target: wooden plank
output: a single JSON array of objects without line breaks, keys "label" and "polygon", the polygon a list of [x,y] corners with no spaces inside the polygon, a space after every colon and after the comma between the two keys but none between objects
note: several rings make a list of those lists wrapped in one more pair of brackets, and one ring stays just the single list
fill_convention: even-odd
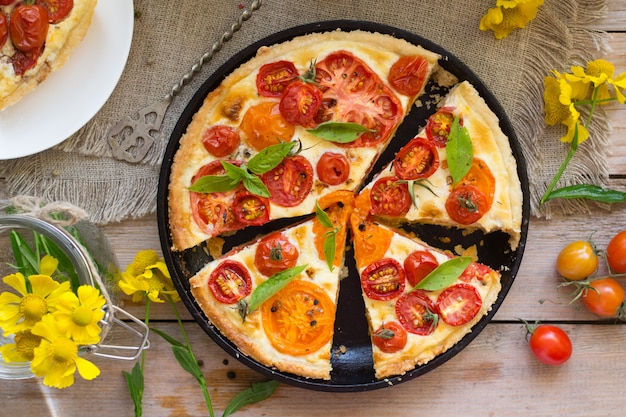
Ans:
[{"label": "wooden plank", "polygon": [[626,1],[622,0],[608,0],[608,6],[606,18],[598,20],[593,26],[601,30],[610,31],[626,31]]},{"label": "wooden plank", "polygon": [[[626,175],[626,105],[617,103],[613,103],[605,107],[612,127],[612,132],[610,136],[610,147],[608,151],[608,160],[610,173],[616,175]],[[622,73],[626,72],[626,32],[612,34],[613,37],[609,43],[613,51],[605,58],[615,65],[615,76]],[[617,3],[622,3],[624,8],[623,15],[626,16],[626,6],[626,1]],[[625,17],[622,23],[622,30],[626,28],[626,17]]]}]

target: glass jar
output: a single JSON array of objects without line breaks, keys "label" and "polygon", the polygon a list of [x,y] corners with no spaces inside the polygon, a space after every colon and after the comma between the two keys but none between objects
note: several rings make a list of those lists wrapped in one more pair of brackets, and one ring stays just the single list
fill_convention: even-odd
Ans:
[{"label": "glass jar", "polygon": [[[4,214],[0,209],[0,294],[6,291],[15,292],[15,290],[4,283],[1,278],[17,272],[15,267],[16,263],[11,237],[12,232],[16,232],[33,247],[33,237],[36,233],[52,241],[62,251],[73,266],[80,285],[87,284],[98,288],[106,301],[103,309],[104,317],[99,323],[101,328],[100,343],[93,345],[80,345],[78,355],[91,355],[108,358],[133,361],[138,358],[143,350],[149,347],[147,325],[117,306],[118,301],[108,291],[115,284],[120,272],[116,258],[105,237],[98,227],[85,218],[79,218],[63,209],[26,214],[11,207],[3,212],[19,212],[15,214]],[[23,379],[33,377],[30,367],[30,362],[6,362],[0,354],[0,379]],[[0,328],[0,346],[14,342],[12,336],[5,337]]]}]

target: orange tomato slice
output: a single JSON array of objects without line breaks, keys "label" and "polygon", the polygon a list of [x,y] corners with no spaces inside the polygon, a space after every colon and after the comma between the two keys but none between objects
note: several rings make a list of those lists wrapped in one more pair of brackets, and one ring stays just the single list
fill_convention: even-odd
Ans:
[{"label": "orange tomato slice", "polygon": [[[328,215],[334,226],[340,228],[335,236],[336,246],[336,250],[333,265],[338,266],[342,265],[347,229],[347,225],[349,217],[353,210],[354,196],[352,192],[343,190],[334,192],[322,197],[318,200],[318,204],[322,210],[326,210]],[[323,226],[316,217],[313,223],[314,242],[319,256],[321,260],[325,260],[324,251],[324,243],[326,239],[326,233],[332,230]]]}]

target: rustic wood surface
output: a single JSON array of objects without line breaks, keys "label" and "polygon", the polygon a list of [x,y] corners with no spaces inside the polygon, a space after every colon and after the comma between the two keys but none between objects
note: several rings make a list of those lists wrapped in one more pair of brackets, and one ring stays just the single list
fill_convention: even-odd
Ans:
[{"label": "rustic wood surface", "polygon": [[[520,271],[508,296],[491,323],[466,349],[439,368],[416,379],[390,388],[361,393],[338,393],[316,392],[281,384],[273,396],[264,402],[246,407],[236,414],[243,416],[300,416],[313,414],[328,416],[432,415],[443,416],[467,415],[472,416],[624,416],[626,408],[626,325],[612,321],[600,320],[577,304],[568,305],[566,294],[556,292],[559,279],[555,270],[555,260],[560,249],[571,240],[586,239],[593,231],[596,244],[602,249],[617,230],[626,229],[626,207],[620,204],[609,211],[600,209],[584,214],[531,220],[526,248]],[[96,359],[104,373],[94,381],[86,382],[79,378],[73,387],[63,390],[46,389],[38,380],[0,381],[0,416],[49,416],[80,417],[91,414],[102,416],[131,416],[134,410],[121,372],[132,368],[132,363]],[[147,352],[144,416],[208,416],[200,389],[194,380],[179,367],[166,343],[154,335],[151,348]],[[254,382],[266,380],[263,376],[241,364],[218,347],[183,310],[185,326],[208,383],[216,415],[220,415],[231,398]],[[529,351],[520,319],[557,323],[567,331],[573,341],[574,351],[571,360],[559,368],[540,364]],[[122,266],[127,265],[138,250],[149,248],[160,249],[156,216],[141,218],[104,227]],[[622,190],[626,185],[626,108],[613,104],[609,110],[612,125],[610,167],[612,186]],[[597,26],[612,33],[610,61],[615,63],[617,72],[626,71],[626,0],[610,0],[608,17]],[[176,337],[181,337],[169,305],[154,305],[151,315],[152,325]],[[127,302],[122,307],[141,318],[144,307]],[[3,191],[0,179],[0,196]]]}]

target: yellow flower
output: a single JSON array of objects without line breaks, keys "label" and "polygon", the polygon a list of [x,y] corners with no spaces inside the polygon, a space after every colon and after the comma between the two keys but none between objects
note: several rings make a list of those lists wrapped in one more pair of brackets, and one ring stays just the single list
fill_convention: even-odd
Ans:
[{"label": "yellow flower", "polygon": [[565,77],[573,86],[577,86],[582,91],[574,98],[581,100],[587,98],[587,93],[591,88],[591,84],[598,89],[598,94],[597,99],[600,100],[611,98],[609,88],[609,84],[613,84],[614,64],[602,59],[598,59],[587,63],[586,68],[579,66],[571,66],[571,74],[566,74]]},{"label": "yellow flower", "polygon": [[29,331],[25,331],[16,334],[14,338],[14,343],[4,345],[0,347],[0,354],[5,362],[27,362],[32,360],[34,356],[34,349],[40,345],[41,337],[34,335]]},{"label": "yellow flower", "polygon": [[536,17],[539,7],[543,4],[543,0],[497,0],[495,8],[490,8],[480,21],[480,30],[486,31],[492,30],[496,39],[502,39],[509,35],[514,29],[523,28],[532,20]]},{"label": "yellow flower", "polygon": [[578,142],[579,144],[588,139],[589,135],[588,130],[580,122],[580,113],[576,110],[574,102],[572,100],[572,89],[570,84],[557,72],[553,70],[553,74],[558,78],[551,76],[544,77],[544,100],[545,122],[552,126],[561,123],[567,126],[567,134],[560,139],[564,142],[572,142],[576,129],[578,129]]},{"label": "yellow flower", "polygon": [[89,285],[83,285],[78,288],[76,295],[72,292],[67,292],[60,297],[57,303],[54,317],[60,330],[79,344],[95,344],[99,342],[101,329],[98,322],[104,317],[104,312],[101,308],[105,305],[105,300],[99,290]]},{"label": "yellow flower", "polygon": [[92,380],[100,374],[100,370],[91,362],[79,356],[77,344],[66,336],[59,329],[53,315],[46,315],[32,328],[32,333],[43,338],[39,347],[34,349],[34,357],[31,363],[31,369],[36,376],[44,376],[43,382],[47,386],[57,388],[64,388],[73,384],[76,369],[85,380]]},{"label": "yellow flower", "polygon": [[55,305],[62,293],[70,291],[70,282],[59,283],[48,275],[30,275],[28,279],[32,292],[28,291],[25,277],[20,272],[3,277],[3,282],[17,291],[22,296],[9,292],[3,292],[0,296],[0,326],[6,335],[30,329],[46,314],[55,310]]},{"label": "yellow flower", "polygon": [[[617,99],[621,104],[626,104],[626,95],[625,97],[626,89],[626,71],[615,78],[612,83],[614,85]],[[621,91],[624,90],[624,92]]]},{"label": "yellow flower", "polygon": [[152,302],[164,302],[160,295],[170,295],[174,302],[180,300],[178,293],[174,287],[167,267],[163,260],[161,260],[154,250],[145,250],[137,253],[134,260],[122,274],[121,280],[117,284],[125,294],[132,295],[133,302],[140,302],[146,295]]}]

